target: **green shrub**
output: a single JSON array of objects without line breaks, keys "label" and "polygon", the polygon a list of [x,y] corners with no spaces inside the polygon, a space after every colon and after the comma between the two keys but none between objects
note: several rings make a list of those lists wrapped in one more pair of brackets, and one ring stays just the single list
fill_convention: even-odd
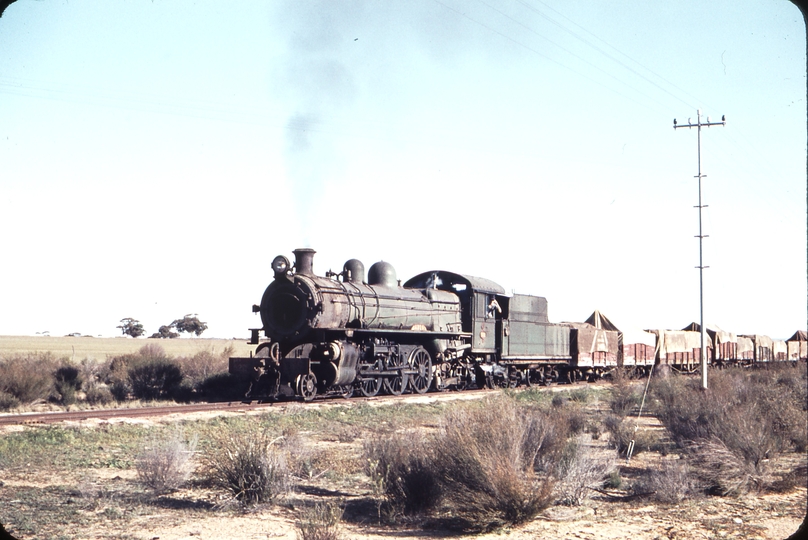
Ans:
[{"label": "green shrub", "polygon": [[123,402],[128,399],[131,392],[131,389],[126,381],[122,380],[115,380],[109,388],[111,394],[117,402]]},{"label": "green shrub", "polygon": [[612,412],[620,417],[624,417],[630,414],[635,407],[639,407],[642,399],[641,394],[637,394],[636,387],[629,384],[622,378],[616,378],[610,392],[609,405]]},{"label": "green shrub", "polygon": [[435,472],[435,457],[432,453],[433,446],[418,433],[399,433],[392,436],[379,436],[366,442],[364,446],[364,451],[368,465],[367,473],[372,477],[378,475],[376,481],[393,509],[408,514],[417,514],[428,510],[435,506],[441,497],[441,487]]},{"label": "green shrub", "polygon": [[93,405],[105,405],[110,403],[113,401],[114,397],[109,387],[95,383],[87,387],[85,391],[85,398],[87,402]]},{"label": "green shrub", "polygon": [[247,384],[240,378],[228,372],[221,372],[209,376],[199,384],[199,392],[207,401],[220,401],[239,400],[243,398],[247,389]]},{"label": "green shrub", "polygon": [[207,350],[198,352],[192,356],[188,357],[178,357],[174,360],[180,368],[184,376],[191,386],[197,389],[209,378],[217,374],[228,371],[229,365],[229,359],[234,353],[234,347],[228,346],[218,353],[213,350]]},{"label": "green shrub", "polygon": [[9,393],[4,391],[0,391],[0,410],[9,410],[19,406],[20,402],[15,396]]},{"label": "green shrub", "polygon": [[173,397],[179,388],[182,381],[182,374],[179,367],[169,360],[161,358],[149,359],[129,368],[128,375],[134,397],[138,399],[147,400],[163,399]]},{"label": "green shrub", "polygon": [[55,382],[54,386],[56,392],[59,396],[59,401],[64,405],[69,405],[74,404],[77,400],[77,392],[82,388],[83,382],[79,368],[69,365],[63,365],[57,369],[54,375]]}]

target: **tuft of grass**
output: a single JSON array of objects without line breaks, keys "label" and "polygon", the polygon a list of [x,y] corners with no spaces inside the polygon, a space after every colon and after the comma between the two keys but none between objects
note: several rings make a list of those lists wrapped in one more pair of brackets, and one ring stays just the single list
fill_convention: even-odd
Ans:
[{"label": "tuft of grass", "polygon": [[556,475],[558,479],[555,485],[556,498],[559,504],[570,506],[580,506],[590,495],[593,487],[602,485],[604,481],[616,472],[616,464],[613,454],[606,455],[594,451],[585,435],[579,435],[574,439],[570,440],[561,459],[556,466]]},{"label": "tuft of grass", "polygon": [[751,492],[759,492],[764,485],[765,472],[761,464],[755,465],[746,459],[736,451],[728,447],[721,439],[715,438],[692,441],[686,448],[687,453],[698,477],[707,491],[725,496],[730,495],[741,495]]},{"label": "tuft of grass", "polygon": [[341,538],[340,531],[340,524],[343,514],[343,510],[338,504],[331,502],[317,503],[312,507],[305,509],[301,514],[300,518],[296,522],[297,534],[298,540],[338,540]]},{"label": "tuft of grass", "polygon": [[622,457],[626,457],[632,440],[634,443],[632,454],[635,456],[644,451],[649,451],[660,448],[661,444],[656,433],[652,431],[644,429],[637,429],[636,424],[636,419],[629,417],[622,417],[609,414],[603,420],[603,425],[609,433],[609,445],[617,450],[618,454]]},{"label": "tuft of grass", "polygon": [[180,431],[176,431],[169,436],[162,438],[152,438],[139,456],[136,462],[138,477],[142,483],[159,494],[170,492],[182,487],[189,479],[194,468],[193,459],[197,443],[197,437],[192,438],[189,442],[185,442]]},{"label": "tuft of grass", "polygon": [[633,483],[632,490],[635,494],[645,496],[657,501],[668,504],[677,504],[688,498],[698,494],[697,482],[685,460],[662,460],[657,468],[648,470],[646,474]]},{"label": "tuft of grass", "polygon": [[272,438],[266,430],[260,430],[253,427],[243,431],[228,430],[214,435],[213,445],[203,457],[210,479],[216,484],[229,491],[235,499],[245,505],[249,505],[271,501],[278,496],[288,492],[290,484],[290,475],[285,457],[278,444],[280,437]]}]

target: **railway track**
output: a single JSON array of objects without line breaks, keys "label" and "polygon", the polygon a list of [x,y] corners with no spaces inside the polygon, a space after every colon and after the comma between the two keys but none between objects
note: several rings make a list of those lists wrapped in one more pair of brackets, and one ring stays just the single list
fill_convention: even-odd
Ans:
[{"label": "railway track", "polygon": [[269,407],[273,404],[268,403],[258,404],[259,403],[249,404],[238,402],[223,402],[219,403],[206,403],[183,405],[167,405],[129,408],[45,412],[20,413],[0,415],[0,426],[7,425],[24,425],[51,424],[69,421],[81,421],[93,419],[132,418],[140,418],[166,416],[176,414],[188,414],[198,412],[207,412],[226,411],[239,412]]},{"label": "railway track", "polygon": [[[395,395],[379,395],[371,397],[355,396],[349,399],[337,397],[319,397],[310,403],[294,400],[270,402],[243,402],[239,401],[207,403],[161,405],[140,407],[84,410],[0,414],[0,426],[27,425],[45,425],[66,422],[78,422],[90,420],[106,420],[122,418],[148,418],[181,415],[203,412],[223,412],[244,413],[266,409],[285,409],[291,406],[337,406],[364,403],[371,403],[381,405],[403,402],[413,403],[463,399],[478,399],[499,391],[498,389],[477,389],[468,391],[429,392],[424,394],[410,393]],[[561,391],[579,386],[601,386],[608,383],[600,381],[595,383],[582,382],[544,387],[531,387],[542,391]]]},{"label": "railway track", "polygon": [[[121,418],[144,418],[191,414],[201,412],[228,412],[243,413],[265,409],[284,409],[290,406],[302,406],[303,402],[295,400],[271,402],[227,402],[148,406],[132,408],[123,408],[65,411],[0,414],[0,426],[21,425],[45,425],[66,422],[78,422],[90,420],[107,420]],[[305,406],[333,406],[368,402],[381,404],[399,402],[416,402],[457,399],[477,399],[497,391],[485,389],[466,392],[451,392],[420,394],[382,395],[371,397],[354,397],[348,400],[337,397],[321,398]]]}]

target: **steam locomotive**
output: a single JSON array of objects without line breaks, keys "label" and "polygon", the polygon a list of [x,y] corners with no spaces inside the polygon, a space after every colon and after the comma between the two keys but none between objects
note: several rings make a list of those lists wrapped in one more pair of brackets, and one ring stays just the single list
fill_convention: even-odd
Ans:
[{"label": "steam locomotive", "polygon": [[272,260],[274,279],[266,289],[259,305],[253,306],[253,312],[260,313],[262,329],[251,329],[251,343],[259,346],[250,358],[230,358],[230,373],[255,376],[247,398],[296,396],[310,402],[317,394],[374,396],[381,391],[396,395],[408,390],[417,393],[437,390],[547,383],[561,379],[570,381],[593,373],[596,363],[594,341],[612,340],[607,349],[617,353],[616,332],[593,332],[582,325],[549,323],[546,298],[520,294],[506,295],[503,287],[487,279],[438,270],[418,274],[401,285],[391,264],[379,261],[370,267],[366,281],[364,265],[356,259],[347,260],[341,272],[317,276],[313,270],[314,249],[296,249],[294,266],[282,255]]}]

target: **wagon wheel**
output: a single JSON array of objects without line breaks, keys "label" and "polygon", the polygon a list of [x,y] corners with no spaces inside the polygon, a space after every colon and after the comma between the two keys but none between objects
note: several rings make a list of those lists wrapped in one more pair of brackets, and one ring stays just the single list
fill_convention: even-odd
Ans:
[{"label": "wagon wheel", "polygon": [[[382,386],[382,380],[379,376],[371,379],[366,379],[359,382],[359,392],[365,397],[372,397],[378,394]],[[377,360],[374,368],[380,372],[383,366],[381,360]]]},{"label": "wagon wheel", "polygon": [[408,363],[415,372],[410,379],[410,386],[414,392],[421,394],[426,393],[431,384],[433,375],[431,358],[428,352],[422,347],[417,347],[410,355],[408,359]]},{"label": "wagon wheel", "polygon": [[313,400],[317,392],[317,381],[316,376],[310,372],[297,376],[296,385],[297,394],[305,401],[309,402]]}]

